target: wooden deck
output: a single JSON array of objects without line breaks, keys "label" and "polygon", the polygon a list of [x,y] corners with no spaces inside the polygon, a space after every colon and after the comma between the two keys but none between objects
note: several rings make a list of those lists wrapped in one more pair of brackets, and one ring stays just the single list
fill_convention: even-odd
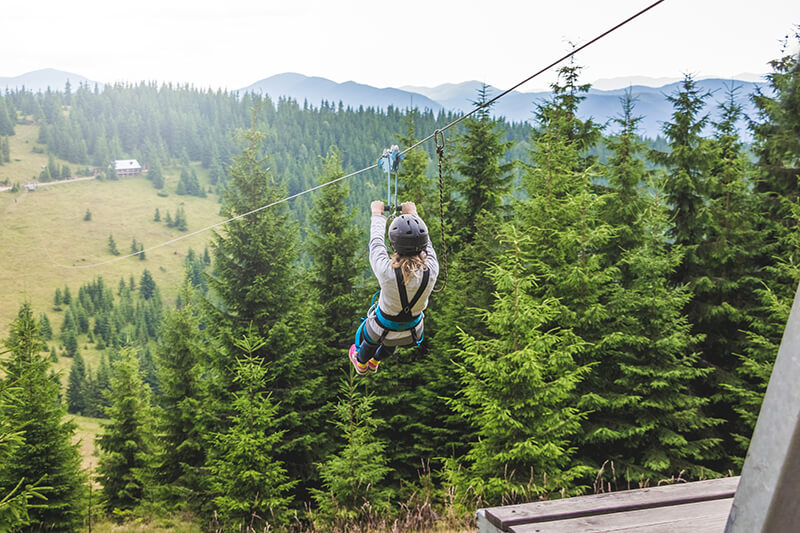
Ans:
[{"label": "wooden deck", "polygon": [[590,533],[615,532],[670,533],[691,531],[695,533],[723,533],[738,483],[738,477],[711,480],[616,492],[484,509],[479,510],[477,515],[479,531],[483,533],[509,532],[514,533]]}]

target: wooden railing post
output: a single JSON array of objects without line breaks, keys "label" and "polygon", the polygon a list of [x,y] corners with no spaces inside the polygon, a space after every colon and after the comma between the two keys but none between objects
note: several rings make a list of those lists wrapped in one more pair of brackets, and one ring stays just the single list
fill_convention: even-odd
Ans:
[{"label": "wooden railing post", "polygon": [[797,291],[745,461],[740,481],[726,527],[725,533],[763,533],[800,531],[800,286]]}]

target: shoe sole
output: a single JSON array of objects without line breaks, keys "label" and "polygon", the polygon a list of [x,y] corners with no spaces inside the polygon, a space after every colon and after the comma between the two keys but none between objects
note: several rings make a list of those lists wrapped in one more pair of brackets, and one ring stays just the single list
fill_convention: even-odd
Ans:
[{"label": "shoe sole", "polygon": [[355,345],[352,345],[349,354],[349,358],[355,370],[358,375],[365,375],[368,371],[368,367],[363,370],[359,369],[357,360],[356,356]]}]

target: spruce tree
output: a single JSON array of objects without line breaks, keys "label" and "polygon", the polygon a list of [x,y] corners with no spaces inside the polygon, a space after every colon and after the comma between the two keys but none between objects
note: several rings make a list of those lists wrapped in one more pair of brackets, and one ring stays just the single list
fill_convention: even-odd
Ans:
[{"label": "spruce tree", "polygon": [[42,341],[48,341],[52,340],[53,334],[52,327],[49,319],[46,313],[41,313],[39,319],[39,330]]},{"label": "spruce tree", "polygon": [[108,396],[109,405],[106,410],[109,421],[105,426],[104,433],[96,440],[101,452],[97,468],[99,481],[102,485],[102,505],[108,511],[124,517],[145,500],[153,445],[153,427],[150,404],[150,390],[143,382],[138,358],[132,349],[127,348],[122,350],[112,368]]},{"label": "spruce tree", "polygon": [[[258,334],[269,341],[258,354],[266,361],[275,361],[286,347],[277,346],[269,338],[271,330],[284,321],[294,302],[294,260],[297,256],[296,229],[283,203],[232,221],[225,226],[224,232],[214,235],[215,274],[209,278],[209,286],[213,291],[213,300],[209,298],[210,326],[215,333],[226,333],[221,339],[229,349],[233,348],[232,339],[237,339],[254,323]],[[245,134],[249,144],[235,160],[230,172],[230,186],[223,200],[222,213],[227,219],[266,205],[283,196],[283,188],[278,185],[259,156],[263,135],[252,130]]]},{"label": "spruce tree", "polygon": [[747,329],[747,341],[741,354],[741,363],[736,371],[741,383],[727,383],[727,388],[735,399],[738,422],[742,425],[733,433],[742,453],[747,449],[774,363],[797,286],[800,281],[799,257],[800,235],[797,228],[800,217],[800,185],[797,178],[800,173],[800,61],[797,53],[789,53],[789,45],[800,43],[800,32],[796,32],[791,43],[787,41],[783,57],[771,62],[772,71],[767,77],[769,87],[765,90],[757,90],[753,97],[758,116],[750,125],[754,136],[753,151],[756,157],[756,182],[755,187],[761,220],[757,227],[761,236],[761,247],[757,255],[757,263],[760,267],[762,285],[756,292],[758,304],[750,313],[753,321]]},{"label": "spruce tree", "polygon": [[[314,302],[308,302],[304,316],[308,333],[298,342],[303,345],[297,352],[303,359],[306,368],[302,388],[306,390],[307,406],[303,411],[305,430],[315,442],[311,443],[312,456],[305,461],[309,467],[326,456],[332,445],[331,429],[328,423],[335,400],[337,378],[348,363],[344,355],[353,341],[353,321],[364,302],[357,299],[362,292],[356,285],[366,266],[357,251],[364,245],[359,229],[353,224],[354,212],[346,207],[345,201],[349,193],[349,186],[339,182],[322,189],[316,199],[310,214],[312,227],[307,234],[308,250],[313,261],[307,274]],[[343,175],[340,152],[332,149],[324,160],[319,182],[323,183]],[[309,478],[317,477],[313,470],[306,473]]]},{"label": "spruce tree", "polygon": [[490,337],[481,341],[465,331],[460,334],[460,352],[456,357],[465,363],[456,367],[460,386],[457,395],[448,401],[459,414],[468,420],[477,435],[465,457],[468,470],[459,490],[466,491],[469,485],[489,504],[528,500],[573,485],[587,470],[574,463],[573,440],[580,430],[581,420],[585,415],[578,410],[574,393],[576,386],[588,374],[589,366],[576,364],[576,356],[584,345],[568,328],[552,329],[550,325],[561,311],[555,299],[532,296],[538,277],[527,267],[534,258],[531,240],[512,225],[506,225],[500,241],[507,247],[488,268],[488,274],[496,288],[494,306],[479,313],[486,322]]},{"label": "spruce tree", "polygon": [[[478,216],[484,213],[497,213],[511,187],[511,164],[502,162],[503,155],[513,146],[511,142],[504,140],[505,133],[500,127],[499,122],[491,117],[491,105],[484,107],[473,116],[464,121],[464,133],[457,140],[457,156],[455,168],[462,177],[454,185],[463,198],[456,208],[454,225],[457,231],[459,241],[470,244],[476,235]],[[489,101],[488,87],[484,84],[478,92],[478,99],[473,103],[477,106],[484,105]]]},{"label": "spruce tree", "polygon": [[[400,165],[399,178],[402,185],[403,201],[413,201],[421,218],[425,219],[427,214],[436,212],[433,208],[438,208],[438,196],[433,193],[432,182],[426,173],[431,160],[424,150],[413,150],[406,153]],[[406,133],[398,138],[402,150],[417,143],[415,128],[415,120],[418,114],[417,109],[411,109],[406,116],[407,126]]]},{"label": "spruce tree", "polygon": [[375,397],[358,391],[354,372],[350,371],[349,378],[342,379],[339,388],[339,400],[335,408],[333,424],[339,433],[342,444],[340,451],[329,456],[319,467],[322,479],[323,490],[315,489],[311,493],[318,506],[321,518],[335,528],[347,529],[373,513],[388,510],[389,492],[382,485],[389,471],[385,454],[386,444],[377,437],[376,430],[381,421],[374,416]]},{"label": "spruce tree", "polygon": [[141,277],[139,284],[139,293],[142,298],[146,300],[153,298],[157,291],[156,285],[151,273],[145,268]]},{"label": "spruce tree", "polygon": [[200,366],[200,354],[203,349],[198,311],[194,302],[195,294],[191,284],[185,281],[180,293],[182,306],[170,312],[165,316],[155,357],[160,394],[157,398],[158,411],[157,432],[159,443],[156,472],[156,479],[165,492],[163,498],[170,504],[184,506],[191,510],[199,511],[207,488],[207,481],[201,470],[205,463],[206,453],[202,420],[203,402],[202,370]]},{"label": "spruce tree", "polygon": [[4,98],[0,98],[0,135],[5,136],[11,136],[15,134],[14,129],[14,123],[6,105],[6,101]]},{"label": "spruce tree", "polygon": [[662,128],[668,143],[669,152],[649,151],[649,158],[656,163],[663,166],[668,175],[663,188],[671,207],[670,214],[673,225],[669,233],[675,243],[685,247],[685,258],[674,279],[676,283],[691,283],[701,274],[696,255],[696,250],[706,234],[707,220],[704,204],[708,194],[708,174],[712,164],[712,143],[701,135],[708,121],[708,114],[701,114],[710,93],[702,93],[692,76],[686,75],[677,92],[666,97],[673,106],[672,120],[665,123]]},{"label": "spruce tree", "polygon": [[[20,531],[25,526],[29,524],[30,518],[28,510],[30,506],[45,498],[35,487],[36,483],[27,483],[28,480],[20,479],[15,484],[13,479],[4,479],[4,468],[0,466],[0,526],[6,531]],[[19,399],[19,388],[6,382],[0,382],[0,438],[0,465],[4,465],[10,460],[17,449],[25,444],[21,431],[21,426],[14,426],[6,414]]]},{"label": "spruce tree", "polygon": [[296,482],[290,480],[283,465],[276,457],[276,451],[280,446],[285,432],[279,429],[276,420],[278,412],[270,393],[263,391],[270,380],[268,367],[256,353],[265,346],[265,341],[252,331],[235,341],[235,346],[241,351],[234,366],[234,380],[240,389],[233,397],[230,424],[227,430],[213,435],[209,466],[214,497],[212,503],[222,526],[234,530],[245,526],[259,531],[262,527],[279,528],[287,524],[289,519],[288,509],[291,499],[289,492]]},{"label": "spruce tree", "polygon": [[[746,431],[746,427],[736,423],[730,415],[736,403],[726,391],[725,383],[735,379],[735,373],[747,341],[744,332],[753,322],[752,310],[759,306],[757,292],[762,286],[758,254],[763,247],[759,223],[757,195],[752,193],[752,169],[746,149],[740,139],[736,124],[742,116],[741,105],[736,101],[737,89],[731,86],[725,99],[719,106],[720,120],[714,123],[714,136],[712,141],[713,159],[708,185],[708,191],[705,209],[708,213],[705,237],[697,249],[698,274],[692,285],[694,294],[689,317],[694,324],[694,330],[703,337],[699,347],[704,361],[716,370],[711,377],[716,416],[728,419],[728,423],[720,429],[727,439],[731,433]],[[726,455],[743,458],[743,450],[735,454],[733,442],[727,442],[725,447]],[[721,468],[730,468],[731,461],[724,458]]]},{"label": "spruce tree", "polygon": [[[698,363],[700,355],[696,350],[699,338],[691,333],[691,327],[684,310],[692,295],[686,286],[674,287],[670,281],[682,258],[683,248],[669,245],[666,235],[668,213],[657,195],[649,199],[640,192],[639,205],[645,205],[632,229],[639,242],[621,253],[615,261],[621,274],[607,298],[608,320],[604,323],[609,332],[595,351],[598,365],[592,370],[592,389],[587,390],[580,405],[592,410],[584,429],[585,453],[596,468],[606,461],[613,461],[617,472],[623,472],[628,481],[652,480],[682,472],[701,479],[714,474],[707,466],[717,456],[721,442],[713,433],[721,421],[708,413],[709,399],[695,392],[712,369]],[[659,191],[658,183],[650,183],[650,188]],[[612,219],[616,212],[607,214]]]},{"label": "spruce tree", "polygon": [[47,501],[37,501],[37,506],[29,509],[30,523],[20,531],[74,531],[80,526],[83,512],[86,475],[81,470],[81,461],[77,446],[71,442],[75,431],[75,424],[65,419],[66,409],[59,399],[60,385],[49,376],[50,360],[40,352],[44,349],[38,331],[38,326],[29,304],[25,303],[11,326],[10,335],[5,344],[11,356],[3,362],[4,379],[3,386],[13,384],[19,388],[19,398],[2,414],[11,426],[20,428],[25,444],[15,449],[0,467],[0,487],[14,486],[22,479],[27,483],[40,483]]},{"label": "spruce tree", "polygon": [[[309,322],[300,319],[296,311],[299,296],[295,260],[297,256],[297,227],[283,203],[228,222],[223,233],[214,235],[214,275],[209,276],[209,292],[205,299],[205,313],[208,317],[209,331],[220,344],[220,349],[212,352],[210,364],[217,378],[210,402],[220,410],[218,415],[223,421],[229,416],[230,394],[238,390],[230,362],[240,352],[234,343],[253,327],[257,335],[267,341],[253,354],[261,361],[272,364],[275,378],[271,387],[278,399],[280,428],[288,432],[281,443],[280,456],[292,479],[306,479],[312,469],[308,459],[313,452],[301,424],[309,400],[304,380],[307,370],[295,338],[295,327],[304,328]],[[240,155],[235,157],[229,173],[229,186],[224,196],[221,212],[226,219],[247,213],[276,201],[285,195],[284,188],[276,183],[260,155],[263,135],[253,129],[244,134],[249,143]]]},{"label": "spruce tree", "polygon": [[74,357],[68,376],[67,397],[67,402],[68,412],[75,414],[76,413],[85,414],[87,403],[87,394],[86,367],[82,356],[77,352]]},{"label": "spruce tree", "polygon": [[108,244],[109,252],[113,255],[117,256],[121,254],[120,253],[114,240],[112,234],[110,234],[108,240]]},{"label": "spruce tree", "polygon": [[[670,280],[683,255],[682,247],[669,247],[666,235],[666,213],[660,195],[660,184],[651,178],[641,157],[645,147],[637,135],[638,117],[634,115],[634,100],[629,90],[621,100],[622,112],[614,122],[619,131],[606,140],[611,153],[606,170],[608,180],[602,217],[610,229],[610,236],[599,257],[614,273],[610,290],[603,296],[608,317],[602,322],[606,332],[593,350],[596,364],[590,377],[581,405],[591,411],[584,426],[582,453],[588,462],[598,468],[606,461],[613,461],[617,472],[623,472],[628,480],[653,479],[685,469],[696,475],[702,473],[700,458],[706,459],[717,440],[698,440],[693,431],[706,432],[718,423],[702,410],[708,401],[696,397],[692,390],[700,378],[708,375],[709,369],[695,369],[699,355],[695,351],[698,338],[692,335],[684,309],[692,294],[683,286],[674,289]],[[692,411],[695,424],[681,423],[685,411]],[[681,439],[682,446],[676,451],[665,436]],[[694,449],[694,455],[683,453],[689,449]]]},{"label": "spruce tree", "polygon": [[159,165],[153,165],[148,171],[148,179],[150,179],[152,183],[154,188],[159,189],[163,189],[165,184],[163,173]]}]

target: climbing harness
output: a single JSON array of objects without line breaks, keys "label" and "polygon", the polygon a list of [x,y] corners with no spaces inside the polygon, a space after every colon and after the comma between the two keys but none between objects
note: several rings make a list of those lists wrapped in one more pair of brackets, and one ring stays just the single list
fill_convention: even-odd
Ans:
[{"label": "climbing harness", "polygon": [[430,272],[425,270],[419,287],[413,297],[409,301],[401,269],[394,269],[399,295],[403,309],[398,315],[387,315],[382,312],[376,300],[380,294],[380,290],[373,296],[367,316],[362,318],[362,322],[355,334],[355,346],[360,346],[362,341],[366,339],[369,343],[390,346],[403,346],[413,344],[420,345],[424,338],[424,312],[413,317],[411,310],[423,295],[430,278]]},{"label": "climbing harness", "polygon": [[432,292],[437,293],[442,292],[446,286],[447,282],[447,248],[445,236],[444,205],[443,161],[444,159],[444,151],[445,139],[443,130],[436,130],[434,133],[434,140],[438,157],[438,174],[440,214],[441,246],[441,252],[442,260],[440,263],[442,270],[442,285],[438,288],[434,288]]},{"label": "climbing harness", "polygon": [[[395,212],[399,212],[400,208],[397,199],[398,177],[400,161],[404,158],[404,153],[401,153],[397,145],[392,145],[391,147],[384,150],[381,156],[378,160],[378,166],[386,173],[387,181],[387,201],[384,210],[390,213]],[[391,177],[394,173],[394,203],[392,203],[391,188]]]}]

